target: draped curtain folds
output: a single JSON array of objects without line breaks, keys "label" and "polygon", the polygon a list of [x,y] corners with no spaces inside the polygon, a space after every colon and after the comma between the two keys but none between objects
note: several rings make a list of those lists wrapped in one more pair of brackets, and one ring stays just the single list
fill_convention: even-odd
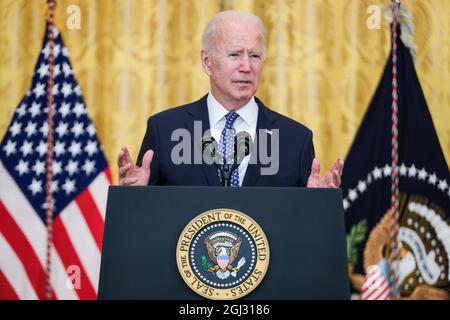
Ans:
[{"label": "draped curtain folds", "polygon": [[[337,157],[346,155],[365,111],[378,83],[390,49],[390,31],[382,16],[381,29],[369,30],[365,24],[370,15],[366,10],[370,5],[388,2],[371,0],[186,0],[57,0],[56,23],[63,36],[90,115],[96,126],[107,157],[112,165],[114,178],[117,173],[115,163],[120,145],[127,145],[135,159],[145,130],[147,118],[156,112],[195,100],[208,92],[209,82],[200,66],[201,33],[207,22],[221,9],[233,9],[253,12],[262,18],[267,32],[267,55],[262,83],[257,95],[274,110],[302,122],[313,130],[316,153],[327,169]],[[416,67],[446,159],[450,163],[450,3],[446,0],[403,0],[402,4],[411,11],[416,27],[414,38],[418,48]],[[0,8],[0,136],[4,134],[14,111],[30,84],[31,76],[44,33],[46,6],[46,0],[1,0]],[[70,5],[78,5],[81,15],[81,29],[69,29],[66,23],[71,14],[67,12]]]}]

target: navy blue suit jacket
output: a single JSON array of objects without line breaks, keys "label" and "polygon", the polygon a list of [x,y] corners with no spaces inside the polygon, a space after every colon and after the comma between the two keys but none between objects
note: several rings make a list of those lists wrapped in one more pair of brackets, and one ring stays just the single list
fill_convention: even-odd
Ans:
[{"label": "navy blue suit jacket", "polygon": [[[221,186],[216,166],[204,163],[200,164],[194,164],[194,154],[191,155],[192,163],[175,165],[171,159],[172,148],[180,142],[171,140],[172,131],[179,128],[186,128],[194,138],[194,121],[201,121],[203,132],[210,129],[206,95],[198,101],[164,111],[154,115],[148,119],[147,128],[137,160],[137,165],[141,166],[143,156],[148,149],[154,150],[154,156],[151,165],[151,175],[149,185],[200,186]],[[312,138],[312,131],[301,124],[293,120],[275,112],[266,107],[259,99],[255,98],[259,108],[257,123],[257,137],[260,128],[266,133],[270,152],[271,135],[264,130],[270,130],[279,129],[279,171],[274,175],[261,175],[260,168],[264,167],[258,159],[255,164],[249,163],[242,185],[247,186],[300,187],[305,187],[310,173],[312,161],[314,157],[314,150]],[[201,143],[192,139],[192,148],[200,148]],[[251,157],[257,156],[257,152],[252,153]]]}]

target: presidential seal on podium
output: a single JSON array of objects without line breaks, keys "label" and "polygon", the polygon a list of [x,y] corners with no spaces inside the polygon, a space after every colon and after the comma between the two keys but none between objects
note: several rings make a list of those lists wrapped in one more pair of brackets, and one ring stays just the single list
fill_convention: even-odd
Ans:
[{"label": "presidential seal on podium", "polygon": [[230,209],[214,209],[203,213],[197,216],[188,223],[179,237],[176,254],[178,269],[185,283],[196,293],[208,299],[216,299],[230,300],[242,298],[256,288],[262,281],[268,268],[270,255],[268,241],[262,229],[254,220],[244,213]]}]

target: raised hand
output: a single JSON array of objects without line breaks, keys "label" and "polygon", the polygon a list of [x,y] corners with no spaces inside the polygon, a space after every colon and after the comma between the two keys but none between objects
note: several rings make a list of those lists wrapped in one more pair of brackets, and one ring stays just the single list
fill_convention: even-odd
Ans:
[{"label": "raised hand", "polygon": [[338,188],[341,183],[341,178],[344,162],[342,158],[338,158],[329,171],[325,173],[324,177],[320,177],[320,161],[316,158],[314,158],[311,169],[311,173],[308,179],[307,187],[314,188]]},{"label": "raised hand", "polygon": [[150,167],[154,152],[150,148],[144,155],[141,167],[135,165],[131,159],[130,155],[127,148],[123,146],[120,151],[118,157],[117,163],[119,168],[119,184],[123,186],[147,186],[150,178]]}]

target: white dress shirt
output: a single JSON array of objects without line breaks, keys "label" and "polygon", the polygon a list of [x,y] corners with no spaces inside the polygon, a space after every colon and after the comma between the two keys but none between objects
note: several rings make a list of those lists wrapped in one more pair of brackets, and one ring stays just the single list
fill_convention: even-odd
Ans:
[{"label": "white dress shirt", "polygon": [[[257,120],[258,116],[258,106],[253,96],[247,104],[236,112],[239,116],[235,121],[234,126],[236,134],[242,131],[248,132],[251,136],[253,141],[255,141]],[[219,143],[223,128],[225,127],[226,120],[225,116],[230,112],[216,100],[210,91],[207,98],[207,103],[211,133],[212,137]],[[246,156],[243,160],[238,168],[239,176],[239,185],[241,186],[244,179],[250,157],[251,156]]]}]

